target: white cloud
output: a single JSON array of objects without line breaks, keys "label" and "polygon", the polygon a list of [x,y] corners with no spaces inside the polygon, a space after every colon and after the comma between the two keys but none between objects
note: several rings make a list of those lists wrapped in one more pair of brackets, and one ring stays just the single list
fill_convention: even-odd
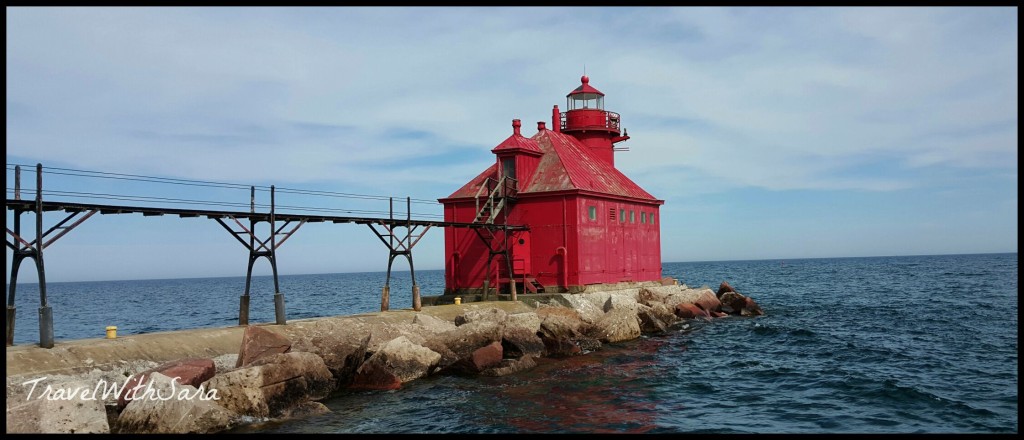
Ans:
[{"label": "white cloud", "polygon": [[93,170],[245,182],[261,180],[281,186],[314,185],[325,190],[403,194],[429,199],[446,196],[487,167],[491,148],[510,134],[510,119],[521,118],[527,136],[575,86],[585,64],[593,85],[607,93],[607,109],[620,112],[632,138],[616,164],[656,196],[670,200],[737,189],[890,191],[955,184],[957,173],[932,173],[937,168],[1017,175],[1017,21],[1015,8],[431,8],[7,8],[7,157]]}]

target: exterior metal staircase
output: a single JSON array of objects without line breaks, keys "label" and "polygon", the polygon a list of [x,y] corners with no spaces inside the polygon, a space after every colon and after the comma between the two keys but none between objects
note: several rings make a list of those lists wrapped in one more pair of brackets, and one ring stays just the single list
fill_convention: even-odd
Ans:
[{"label": "exterior metal staircase", "polygon": [[524,277],[524,289],[531,293],[541,293],[545,292],[544,286],[540,283],[533,277]]},{"label": "exterior metal staircase", "polygon": [[[478,190],[475,197],[476,205],[476,213],[473,223],[480,223],[494,226],[475,230],[489,248],[488,269],[495,255],[502,255],[509,263],[505,274],[499,273],[496,280],[499,285],[509,284],[521,286],[522,291],[534,293],[543,292],[544,288],[536,279],[524,274],[515,275],[511,262],[511,249],[508,240],[510,236],[508,230],[504,228],[508,220],[508,211],[517,199],[518,191],[518,180],[508,176],[504,176],[499,179],[486,178]],[[485,281],[485,292],[490,282]]]},{"label": "exterior metal staircase", "polygon": [[475,196],[477,213],[472,223],[477,223],[494,224],[496,220],[505,208],[510,205],[514,201],[517,194],[517,180],[504,175],[499,181],[491,178],[486,178],[478,190]]}]

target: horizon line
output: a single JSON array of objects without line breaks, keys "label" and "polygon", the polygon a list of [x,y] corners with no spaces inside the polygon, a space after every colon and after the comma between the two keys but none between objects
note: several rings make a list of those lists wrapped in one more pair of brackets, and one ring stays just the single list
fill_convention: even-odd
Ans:
[{"label": "horizon line", "polygon": [[[769,258],[747,259],[715,260],[662,261],[662,264],[716,263],[764,261],[788,261],[834,259],[879,258],[908,257],[928,257],[974,255],[1018,254],[1018,251],[1005,251],[1003,252],[975,252],[965,253],[931,254],[884,255],[864,256],[813,257],[785,258]],[[207,279],[238,278],[244,278],[244,275],[224,275],[222,276],[215,276],[160,278],[121,279],[89,280],[48,281],[47,284],[62,283],[118,282],[147,281],[194,280]],[[385,270],[377,271],[330,272],[312,273],[299,273],[279,274],[279,277],[292,276],[326,275],[373,273],[385,273]],[[444,267],[439,269],[420,269],[416,272],[435,271],[443,271]],[[272,274],[260,275],[253,274],[252,278],[272,277]],[[392,268],[392,273],[408,273],[408,270],[401,270]],[[31,282],[18,282],[22,285],[31,284],[38,284],[38,280]],[[5,280],[5,286],[9,288],[10,283]]]}]

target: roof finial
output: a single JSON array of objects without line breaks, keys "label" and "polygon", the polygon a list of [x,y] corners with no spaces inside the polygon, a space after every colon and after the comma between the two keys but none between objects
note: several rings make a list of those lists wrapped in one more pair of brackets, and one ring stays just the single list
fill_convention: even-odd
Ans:
[{"label": "roof finial", "polygon": [[521,123],[520,119],[513,119],[512,123],[514,135],[520,135],[520,131]]}]

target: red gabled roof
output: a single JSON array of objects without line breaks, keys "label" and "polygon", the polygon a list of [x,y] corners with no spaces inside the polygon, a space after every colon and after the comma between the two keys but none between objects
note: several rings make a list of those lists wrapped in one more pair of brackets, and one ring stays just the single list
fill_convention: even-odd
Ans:
[{"label": "red gabled roof", "polygon": [[[589,149],[572,136],[548,130],[541,130],[531,138],[524,140],[537,147],[542,154],[536,170],[525,188],[520,188],[520,194],[524,194],[563,191],[583,191],[657,202],[661,202],[643,189],[610,164],[593,155]],[[497,162],[462,187],[450,195],[447,199],[456,198],[474,197],[486,178],[497,179]]]},{"label": "red gabled roof", "polygon": [[494,153],[498,153],[504,151],[523,151],[532,153],[539,156],[542,153],[535,140],[523,136],[518,133],[515,133],[491,150]]}]

